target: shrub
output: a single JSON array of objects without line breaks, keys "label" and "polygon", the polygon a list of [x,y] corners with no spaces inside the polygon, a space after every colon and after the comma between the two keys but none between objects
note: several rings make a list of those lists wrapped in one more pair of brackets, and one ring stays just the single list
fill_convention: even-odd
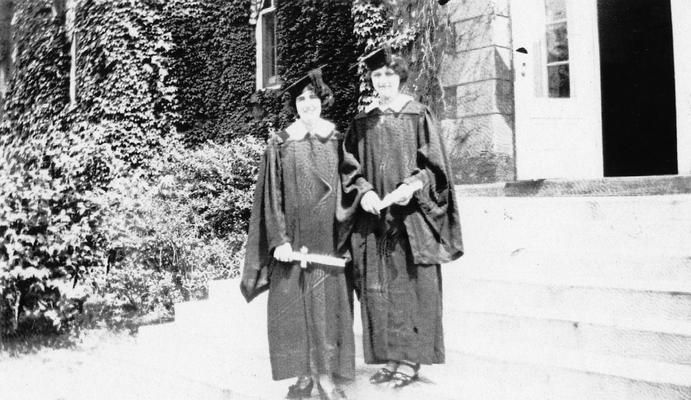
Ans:
[{"label": "shrub", "polygon": [[102,264],[105,255],[102,250],[101,238],[97,230],[101,217],[98,207],[90,200],[92,196],[88,193],[77,190],[76,180],[67,175],[52,176],[50,169],[20,169],[12,171],[4,167],[0,172],[0,276],[0,322],[3,334],[14,333],[24,325],[28,328],[44,326],[52,330],[59,330],[76,315],[86,295],[77,285],[78,280],[92,267]]},{"label": "shrub", "polygon": [[252,198],[258,159],[263,146],[262,141],[252,137],[234,140],[224,146],[209,142],[192,151],[177,144],[170,147],[168,157],[157,166],[157,177],[151,178],[148,174],[113,180],[99,201],[102,209],[107,211],[102,229],[110,248],[110,268],[108,274],[99,271],[88,279],[99,297],[115,305],[140,314],[155,311],[171,312],[173,302],[204,296],[208,280],[234,277],[239,274]]}]

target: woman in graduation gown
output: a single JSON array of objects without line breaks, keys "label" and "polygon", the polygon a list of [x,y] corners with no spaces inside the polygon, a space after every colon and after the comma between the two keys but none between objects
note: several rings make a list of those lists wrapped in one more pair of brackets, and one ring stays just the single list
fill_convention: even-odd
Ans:
[{"label": "woman in graduation gown", "polygon": [[[349,294],[344,268],[312,263],[305,265],[292,260],[291,253],[306,247],[309,253],[331,256],[343,256],[337,247],[339,229],[347,225],[337,223],[336,212],[342,194],[338,170],[342,135],[336,131],[334,124],[320,117],[322,108],[333,104],[333,95],[321,78],[321,71],[317,68],[285,90],[290,96],[289,104],[300,117],[284,130],[269,139],[259,172],[250,224],[241,288],[248,301],[268,287],[268,328],[270,357],[273,377],[275,381],[298,376],[297,382],[289,388],[287,398],[308,398],[316,385],[322,399],[346,398],[343,392],[334,382],[334,376],[349,379],[354,378],[354,342],[352,328],[352,298]],[[339,212],[349,214],[346,209],[340,207]]]},{"label": "woman in graduation gown", "polygon": [[364,58],[374,88],[379,97],[355,118],[344,140],[344,157],[341,169],[344,209],[359,204],[350,241],[357,279],[355,285],[359,291],[362,309],[364,352],[366,363],[386,364],[369,379],[375,384],[387,382],[392,387],[403,387],[416,380],[421,364],[443,363],[445,356],[442,325],[441,264],[455,260],[463,254],[459,217],[448,160],[437,124],[430,109],[399,91],[408,74],[406,61],[383,47]]}]

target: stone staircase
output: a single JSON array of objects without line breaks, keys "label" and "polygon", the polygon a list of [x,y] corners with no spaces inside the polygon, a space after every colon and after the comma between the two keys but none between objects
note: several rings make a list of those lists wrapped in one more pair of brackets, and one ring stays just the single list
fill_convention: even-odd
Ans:
[{"label": "stone staircase", "polygon": [[[465,355],[483,358],[495,365],[523,366],[525,372],[521,381],[513,380],[512,384],[522,388],[534,386],[530,395],[511,393],[499,398],[582,399],[691,399],[691,195],[680,194],[662,196],[612,197],[461,197],[467,255],[444,270],[444,288],[447,347]],[[494,381],[497,386],[509,383],[499,374]]]},{"label": "stone staircase", "polygon": [[[574,196],[570,197],[470,196],[461,189],[459,196],[467,256],[443,268],[444,316],[447,364],[422,368],[421,381],[399,392],[369,385],[366,378],[377,368],[362,363],[361,328],[356,304],[357,379],[345,387],[350,399],[532,399],[608,399],[649,399],[672,400],[691,399],[691,194],[621,197]],[[136,352],[151,354],[143,367],[203,386],[220,399],[281,399],[291,381],[271,381],[266,332],[266,294],[247,305],[240,295],[237,281],[218,281],[210,283],[209,300],[177,304],[175,323],[140,328]]]}]

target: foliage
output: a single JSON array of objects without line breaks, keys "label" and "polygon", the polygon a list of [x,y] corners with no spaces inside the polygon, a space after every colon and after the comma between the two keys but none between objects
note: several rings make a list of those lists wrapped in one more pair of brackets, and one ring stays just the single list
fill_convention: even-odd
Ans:
[{"label": "foliage", "polygon": [[0,173],[0,334],[13,333],[24,327],[38,326],[53,330],[61,330],[78,309],[82,295],[69,284],[83,274],[86,268],[100,262],[101,255],[98,249],[99,238],[95,229],[100,218],[83,187],[86,161],[95,150],[65,129],[69,125],[68,98],[69,47],[60,19],[53,16],[50,1],[30,0],[15,4],[15,17],[13,41],[17,44],[13,78],[10,82],[4,109],[1,152],[3,164]]},{"label": "foliage", "polygon": [[334,92],[335,104],[328,110],[323,113],[325,117],[335,122],[340,130],[345,130],[356,112],[357,86],[357,78],[354,71],[349,71],[349,66],[355,63],[359,50],[352,30],[353,22],[351,11],[352,0],[332,0],[327,2],[319,0],[297,0],[295,1],[279,1],[276,6],[277,28],[278,33],[277,44],[279,73],[283,81],[289,83],[304,75],[309,69],[326,64],[323,72],[324,80]]},{"label": "foliage", "polygon": [[246,227],[250,211],[258,158],[263,146],[261,140],[250,137],[233,140],[225,146],[209,142],[194,150],[188,150],[179,145],[170,145],[169,156],[158,167],[158,177],[138,176],[113,180],[101,200],[101,208],[107,211],[103,231],[112,250],[110,257],[111,267],[108,275],[100,271],[89,278],[98,295],[111,305],[121,306],[124,311],[133,310],[139,313],[171,311],[173,302],[204,295],[207,280],[233,277],[238,275],[243,253]]},{"label": "foliage", "polygon": [[179,119],[177,112],[176,80],[170,71],[171,67],[170,56],[174,46],[171,35],[163,29],[165,0],[83,0],[77,9],[75,31],[78,42],[77,69],[78,73],[77,104],[77,113],[79,120],[88,122],[87,129],[97,128],[103,131],[102,143],[111,143],[117,158],[124,161],[129,168],[148,167],[148,160],[153,160],[160,153],[165,139],[173,130],[174,125]]},{"label": "foliage", "polygon": [[[354,18],[354,32],[359,44],[365,47],[365,52],[371,51],[385,43],[389,44],[393,50],[401,52],[410,61],[410,72],[406,90],[410,92],[424,103],[430,105],[435,112],[440,113],[444,108],[443,87],[440,79],[442,56],[449,39],[449,24],[445,9],[432,1],[400,0],[377,1],[367,0],[354,0],[352,11]],[[361,65],[360,70],[360,96],[359,103],[361,107],[369,103],[374,94],[370,83],[363,78],[364,69]]]},{"label": "foliage", "polygon": [[170,31],[176,46],[172,54],[173,61],[171,72],[178,82],[178,94],[181,118],[178,125],[187,143],[195,145],[211,140],[222,142],[246,132],[246,124],[249,119],[246,106],[255,86],[255,50],[254,27],[248,24],[249,0],[229,1],[205,0],[169,0],[165,7],[166,18],[164,22],[166,29]]},{"label": "foliage", "polygon": [[103,207],[94,200],[113,178],[125,175],[137,167],[151,171],[151,161],[157,158],[176,118],[174,81],[169,77],[167,55],[172,45],[159,26],[163,1],[116,1],[86,0],[80,3],[75,31],[81,46],[77,60],[79,75],[79,97],[75,108],[69,99],[70,42],[63,15],[54,13],[49,0],[30,0],[15,4],[13,38],[16,48],[16,59],[4,109],[2,129],[2,195],[0,199],[0,323],[3,334],[12,334],[24,328],[60,330],[79,310],[86,294],[77,283],[88,271],[104,264],[108,247],[107,236],[102,229],[107,221]]},{"label": "foliage", "polygon": [[3,325],[3,333],[11,333],[24,324],[35,324],[47,319],[55,329],[60,329],[64,321],[69,321],[76,313],[86,294],[73,285],[89,268],[99,264],[105,257],[99,249],[99,236],[94,228],[98,226],[100,215],[95,213],[87,195],[77,192],[68,179],[52,178],[47,170],[31,171],[6,175],[3,170],[0,192],[1,205],[0,220],[0,285],[3,289],[2,295]]},{"label": "foliage", "polygon": [[15,21],[13,33],[13,42],[17,43],[13,78],[9,83],[8,91],[6,97],[2,130],[2,147],[28,165],[41,165],[43,161],[43,153],[50,148],[56,149],[52,135],[54,131],[64,129],[65,110],[69,102],[69,45],[65,38],[64,29],[51,15],[50,2],[46,0],[29,0],[15,5]]}]

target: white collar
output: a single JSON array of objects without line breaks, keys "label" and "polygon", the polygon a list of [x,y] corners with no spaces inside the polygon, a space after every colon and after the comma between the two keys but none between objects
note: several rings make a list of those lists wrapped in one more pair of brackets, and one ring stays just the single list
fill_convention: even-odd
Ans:
[{"label": "white collar", "polygon": [[289,139],[294,140],[298,140],[304,138],[308,133],[312,133],[318,136],[323,138],[328,137],[335,128],[335,124],[329,121],[320,118],[313,124],[311,132],[308,132],[306,127],[299,119],[295,121],[284,130],[289,134]]},{"label": "white collar", "polygon": [[389,109],[397,113],[401,111],[404,106],[408,103],[414,99],[406,94],[399,93],[396,97],[382,108],[381,102],[379,98],[374,99],[373,102],[366,106],[365,111],[367,113],[377,108],[378,108],[382,111]]}]

